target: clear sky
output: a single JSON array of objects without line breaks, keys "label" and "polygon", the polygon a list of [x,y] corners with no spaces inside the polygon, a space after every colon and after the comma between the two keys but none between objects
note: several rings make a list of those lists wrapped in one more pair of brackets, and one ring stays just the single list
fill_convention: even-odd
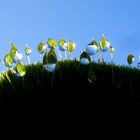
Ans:
[{"label": "clear sky", "polygon": [[[140,52],[140,40],[139,42],[140,34],[140,15],[139,17],[140,9],[140,0],[0,0],[0,58],[4,58],[5,52],[9,50],[9,40],[13,41],[22,52],[27,42],[34,52],[31,55],[31,62],[39,60],[39,56],[36,49],[39,42],[43,39],[47,39],[48,37],[52,37],[58,40],[60,36],[67,40],[72,39],[78,45],[73,55],[78,57],[80,53],[80,50],[84,49],[89,42],[93,39],[100,40],[102,33],[104,33],[115,49],[114,59],[115,63],[120,64],[127,64],[126,59],[129,52],[133,52],[136,60],[133,66],[136,66],[138,60],[138,56]],[[106,60],[109,61],[109,51],[104,54]],[[0,64],[0,70],[4,69],[4,65]],[[25,56],[24,61],[27,60]]]}]

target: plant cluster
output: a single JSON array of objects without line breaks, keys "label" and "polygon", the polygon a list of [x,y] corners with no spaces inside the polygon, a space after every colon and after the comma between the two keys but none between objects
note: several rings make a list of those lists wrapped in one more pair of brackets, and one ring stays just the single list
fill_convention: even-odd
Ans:
[{"label": "plant cluster", "polygon": [[[60,38],[58,42],[54,39],[49,37],[47,41],[43,40],[38,44],[37,49],[40,56],[43,56],[43,61],[42,59],[43,67],[44,69],[50,72],[53,72],[55,69],[57,61],[61,61],[69,59],[70,54],[75,50],[76,45],[72,40],[66,41],[62,38]],[[87,46],[81,53],[80,58],[79,60],[81,65],[88,65],[90,64],[92,60],[91,59],[92,56],[98,55],[98,63],[105,63],[102,53],[103,53],[109,50],[110,51],[111,61],[112,65],[113,63],[113,55],[115,50],[112,46],[110,42],[108,41],[104,35],[102,35],[102,37],[98,44],[98,42],[96,40],[92,40]],[[22,77],[26,74],[26,71],[25,66],[22,61],[23,55],[17,48],[15,44],[11,42],[10,43],[10,51],[6,53],[2,62],[3,62],[4,65],[10,69],[12,73],[16,74],[17,76]],[[26,44],[24,52],[27,57],[28,63],[29,65],[30,63],[30,55],[32,51],[31,48],[29,48],[27,44]],[[131,52],[127,57],[127,61],[130,66],[134,61],[134,56]],[[62,57],[62,53],[64,53],[64,58]],[[140,67],[140,61],[138,64],[138,67]],[[56,55],[56,51],[58,52],[58,56]],[[91,72],[89,72],[89,75],[92,75]]]}]

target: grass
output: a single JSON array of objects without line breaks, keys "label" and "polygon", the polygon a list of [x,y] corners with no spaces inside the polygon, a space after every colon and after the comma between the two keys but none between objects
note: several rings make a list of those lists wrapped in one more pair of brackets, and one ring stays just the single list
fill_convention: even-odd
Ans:
[{"label": "grass", "polygon": [[[64,61],[61,61],[57,62],[56,69],[54,73],[51,73],[44,70],[42,64],[40,63],[35,64],[37,65],[27,65],[26,68],[26,75],[23,77],[18,77],[14,74],[12,74],[10,70],[5,72],[1,73],[0,88],[0,94],[3,95],[12,95],[23,96],[21,97],[32,95],[37,95],[37,90],[41,96],[41,94],[48,95],[81,95],[110,96],[135,96],[139,97],[140,70],[134,68],[122,66],[111,64],[105,64],[107,63],[100,64],[92,62],[90,65],[85,66],[80,64],[79,61],[75,60],[68,60]],[[93,72],[93,83],[88,82],[88,76],[89,72]]]},{"label": "grass", "polygon": [[[139,91],[140,75],[140,70],[134,68],[109,64],[100,64],[92,62],[90,65],[84,66],[80,64],[78,60],[66,60],[57,62],[55,73],[51,73],[43,69],[43,65],[40,63],[33,65],[26,65],[26,75],[23,77],[18,77],[9,70],[1,73],[0,80],[0,108],[1,116],[1,120],[4,120],[1,126],[2,130],[4,130],[6,134],[11,136],[15,134],[25,135],[25,131],[34,132],[40,130],[40,125],[44,123],[48,124],[49,119],[46,119],[48,115],[50,116],[57,117],[53,120],[58,120],[57,118],[61,112],[65,114],[67,110],[69,115],[71,111],[72,112],[76,113],[81,110],[82,113],[88,111],[95,115],[103,114],[100,116],[104,117],[104,114],[115,112],[123,114],[126,110],[127,111],[131,112],[129,107],[120,106],[119,107],[120,103],[134,105],[135,107],[131,111],[139,111],[140,108],[136,108],[135,104],[140,104],[140,95]],[[93,74],[93,84],[88,81],[89,71]],[[33,122],[31,127],[27,126],[32,122]],[[50,113],[45,113],[47,111],[52,112]],[[40,124],[38,127],[37,123]],[[43,127],[41,130],[45,128]]]}]

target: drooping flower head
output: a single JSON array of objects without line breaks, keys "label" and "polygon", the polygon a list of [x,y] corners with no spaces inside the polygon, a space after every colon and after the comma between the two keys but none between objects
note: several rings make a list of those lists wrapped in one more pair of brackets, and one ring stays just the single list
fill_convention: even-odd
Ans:
[{"label": "drooping flower head", "polygon": [[111,46],[110,41],[109,43],[104,35],[102,35],[102,38],[100,42],[100,50],[103,52],[107,51]]},{"label": "drooping flower head", "polygon": [[42,54],[46,51],[47,47],[44,42],[45,41],[41,41],[38,46],[38,51],[41,55]]},{"label": "drooping flower head", "polygon": [[24,56],[20,53],[21,52],[17,50],[14,57],[12,58],[13,62],[14,63],[21,62],[23,57]]},{"label": "drooping flower head", "polygon": [[5,57],[4,58],[4,62],[5,66],[10,67],[8,68],[12,67],[13,62],[10,54],[6,53]]},{"label": "drooping flower head", "polygon": [[115,50],[111,45],[110,48],[110,53],[113,54]]},{"label": "drooping flower head", "polygon": [[93,41],[89,43],[86,49],[87,54],[90,55],[95,55],[97,53],[98,49],[98,45],[96,41],[94,39]]},{"label": "drooping flower head", "polygon": [[48,46],[48,48],[51,48],[49,49],[54,48],[55,49],[57,45],[56,39],[55,41],[53,38],[48,38],[47,44]]},{"label": "drooping flower head", "polygon": [[84,51],[83,51],[80,56],[80,63],[83,65],[88,65],[91,61],[91,59],[89,55]]},{"label": "drooping flower head", "polygon": [[32,51],[28,46],[26,43],[25,49],[25,53],[28,57],[30,55]]},{"label": "drooping flower head", "polygon": [[10,55],[12,59],[15,55],[18,49],[17,48],[15,44],[11,42],[10,43],[10,47],[11,47],[10,51],[9,55],[10,53]]},{"label": "drooping flower head", "polygon": [[71,39],[69,42],[68,40],[67,46],[67,50],[69,53],[73,52],[76,46],[76,45]]},{"label": "drooping flower head", "polygon": [[18,77],[22,77],[26,74],[26,70],[24,65],[20,62],[17,62],[15,69],[16,69],[16,74]]},{"label": "drooping flower head", "polygon": [[20,52],[15,45],[16,44],[10,43],[11,46],[10,53],[9,53],[12,59],[13,63],[21,62],[23,57],[23,56]]},{"label": "drooping flower head", "polygon": [[135,59],[134,60],[134,55],[131,53],[130,53],[127,58],[127,61],[130,66],[134,61]]},{"label": "drooping flower head", "polygon": [[58,46],[59,50],[64,51],[66,51],[67,47],[67,45],[66,41],[61,38],[60,39],[58,43]]},{"label": "drooping flower head", "polygon": [[49,52],[46,52],[43,58],[43,68],[48,71],[51,72],[53,72],[55,70],[55,66],[57,61],[57,57],[53,48],[51,48]]}]

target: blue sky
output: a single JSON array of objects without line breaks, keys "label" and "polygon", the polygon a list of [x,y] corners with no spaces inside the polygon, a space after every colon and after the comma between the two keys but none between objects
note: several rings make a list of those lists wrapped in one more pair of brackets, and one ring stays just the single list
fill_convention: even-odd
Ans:
[{"label": "blue sky", "polygon": [[[27,42],[34,52],[31,55],[31,62],[39,60],[39,56],[36,49],[39,42],[43,39],[47,39],[48,37],[52,37],[58,40],[60,36],[67,40],[72,39],[78,45],[73,55],[79,57],[80,53],[92,39],[100,40],[102,33],[104,33],[115,49],[114,59],[115,63],[120,64],[127,64],[126,59],[129,52],[133,52],[136,60],[134,64],[135,67],[138,60],[138,56],[140,52],[140,45],[139,41],[140,33],[140,20],[139,16],[140,10],[140,0],[0,0],[0,58],[2,59],[5,53],[10,48],[9,43],[10,40],[14,42],[22,52]],[[109,61],[110,56],[109,52],[104,53],[105,60]],[[0,71],[6,68],[0,63]],[[24,57],[24,61],[26,61],[26,57]]]}]

